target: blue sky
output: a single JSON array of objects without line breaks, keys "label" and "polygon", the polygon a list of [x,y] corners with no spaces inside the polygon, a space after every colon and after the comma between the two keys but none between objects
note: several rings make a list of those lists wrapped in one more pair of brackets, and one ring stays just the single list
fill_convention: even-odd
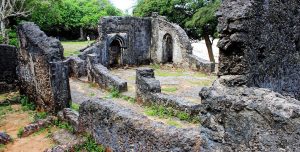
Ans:
[{"label": "blue sky", "polygon": [[137,0],[110,0],[116,7],[120,9],[124,12],[127,10],[129,10],[129,14],[130,13],[132,12],[132,8],[136,3]]}]

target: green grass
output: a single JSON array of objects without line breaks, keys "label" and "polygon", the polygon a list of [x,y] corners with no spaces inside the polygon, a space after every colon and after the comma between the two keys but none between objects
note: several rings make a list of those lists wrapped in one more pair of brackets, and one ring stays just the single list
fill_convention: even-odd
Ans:
[{"label": "green grass", "polygon": [[89,88],[97,88],[98,86],[98,84],[90,82],[88,85]]},{"label": "green grass", "polygon": [[74,151],[77,152],[87,151],[88,152],[105,152],[105,148],[102,146],[98,144],[97,143],[93,138],[91,135],[87,135],[86,138],[85,144],[84,142],[82,145],[79,145],[75,146]]},{"label": "green grass", "polygon": [[184,72],[180,71],[166,71],[158,69],[158,70],[155,71],[155,75],[157,76],[164,77],[174,77],[185,76],[186,74]]},{"label": "green grass", "polygon": [[214,81],[215,80],[208,79],[207,80],[203,80],[193,81],[188,81],[191,85],[196,86],[212,86],[212,85]]},{"label": "green grass", "polygon": [[37,120],[45,119],[48,115],[48,113],[46,112],[38,112],[34,114],[34,122],[39,121]]},{"label": "green grass", "polygon": [[183,126],[177,122],[173,120],[169,119],[167,122],[168,125],[173,126],[179,128],[181,128]]},{"label": "green grass", "polygon": [[5,145],[4,144],[0,144],[0,152],[4,151],[5,147]]},{"label": "green grass", "polygon": [[0,108],[0,120],[7,114],[11,112],[13,112],[13,107],[12,109],[11,105],[1,105]]},{"label": "green grass", "polygon": [[29,98],[26,96],[21,96],[20,102],[21,102],[23,112],[24,111],[35,110],[36,107],[35,106],[33,102],[29,101]]},{"label": "green grass", "polygon": [[74,55],[76,55],[80,54],[79,50],[84,48],[90,44],[92,43],[92,41],[88,42],[89,41],[64,41],[62,42],[61,42],[64,48],[64,56],[67,57]]},{"label": "green grass", "polygon": [[90,93],[89,96],[92,97],[96,96],[96,94],[94,93]]},{"label": "green grass", "polygon": [[72,110],[79,111],[79,109],[80,105],[76,103],[73,103],[72,101],[71,108]]},{"label": "green grass", "polygon": [[54,125],[61,129],[64,129],[68,131],[73,133],[75,130],[73,127],[73,125],[72,127],[69,123],[60,121],[61,120],[55,120],[54,123]]},{"label": "green grass", "polygon": [[145,111],[144,111],[146,115],[151,116],[158,116],[160,118],[170,119],[174,117],[175,117],[183,121],[187,121],[191,123],[199,123],[200,121],[199,117],[195,116],[192,116],[187,113],[176,110],[170,107],[167,108],[163,106],[157,106],[153,105],[151,106],[145,107]]},{"label": "green grass", "polygon": [[22,128],[19,128],[17,133],[17,137],[20,138],[22,137],[24,130],[23,126]]},{"label": "green grass", "polygon": [[179,89],[176,87],[166,87],[162,88],[162,90],[163,92],[172,93],[177,91]]}]

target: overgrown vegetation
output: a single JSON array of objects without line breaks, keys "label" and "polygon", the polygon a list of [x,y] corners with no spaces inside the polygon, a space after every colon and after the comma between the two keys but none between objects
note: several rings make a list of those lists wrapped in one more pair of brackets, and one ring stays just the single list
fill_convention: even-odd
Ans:
[{"label": "overgrown vegetation", "polygon": [[78,113],[80,105],[76,103],[72,102],[71,107],[71,109],[77,111]]},{"label": "overgrown vegetation", "polygon": [[102,146],[98,144],[97,143],[91,135],[86,135],[86,142],[81,145],[79,145],[75,146],[74,151],[77,152],[87,151],[88,152],[105,152],[105,148]]},{"label": "overgrown vegetation", "polygon": [[74,133],[75,132],[75,128],[74,130],[73,125],[72,127],[69,123],[60,121],[61,120],[55,120],[54,123],[55,126],[61,129],[64,129],[70,132]]},{"label": "overgrown vegetation", "polygon": [[162,92],[172,93],[177,91],[179,89],[176,87],[163,87],[162,90]]},{"label": "overgrown vegetation", "polygon": [[153,105],[151,106],[147,106],[145,110],[145,114],[151,116],[158,116],[160,118],[170,119],[171,118],[176,117],[181,120],[183,121],[187,121],[193,123],[200,123],[200,120],[198,116],[192,116],[185,112],[182,112],[174,109],[170,107],[166,108],[168,107],[160,106]]},{"label": "overgrown vegetation", "polygon": [[125,95],[123,95],[115,88],[111,88],[113,89],[110,89],[109,93],[105,98],[109,99],[114,98],[120,98],[127,101],[131,103],[135,103],[136,99]]},{"label": "overgrown vegetation", "polygon": [[24,128],[22,127],[18,129],[17,136],[19,138],[21,138],[23,134],[24,130]]},{"label": "overgrown vegetation", "polygon": [[35,112],[33,119],[34,117],[34,122],[38,121],[39,120],[47,118],[48,114],[47,112],[37,112],[36,114]]},{"label": "overgrown vegetation", "polygon": [[36,110],[34,109],[36,108],[34,103],[28,100],[30,99],[26,96],[21,96],[20,101],[22,108],[22,110],[26,111],[30,110],[34,111],[32,110]]}]

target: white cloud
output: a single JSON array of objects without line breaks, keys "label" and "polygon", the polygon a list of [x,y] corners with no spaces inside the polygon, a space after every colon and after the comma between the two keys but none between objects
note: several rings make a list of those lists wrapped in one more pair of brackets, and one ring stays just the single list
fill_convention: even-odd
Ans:
[{"label": "white cloud", "polygon": [[133,6],[135,5],[137,0],[110,0],[114,5],[115,6],[120,9],[124,12],[126,12],[126,10],[128,10],[130,14],[131,13],[132,13]]}]

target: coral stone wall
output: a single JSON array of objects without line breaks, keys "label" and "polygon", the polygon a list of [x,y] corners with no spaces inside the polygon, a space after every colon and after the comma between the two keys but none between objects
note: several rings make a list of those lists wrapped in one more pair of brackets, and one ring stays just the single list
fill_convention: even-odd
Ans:
[{"label": "coral stone wall", "polygon": [[220,58],[219,75],[247,75],[248,86],[253,86],[267,88],[280,92],[284,94],[294,96],[299,99],[300,95],[300,83],[299,79],[300,71],[300,0],[286,0],[282,1],[276,0],[251,0],[253,1],[245,0],[238,1],[234,0],[224,0],[221,8],[217,15],[219,19],[219,24],[218,28],[220,33],[220,41],[218,45],[220,48]]},{"label": "coral stone wall", "polygon": [[169,22],[160,16],[155,17],[155,15],[152,19],[152,35],[151,54],[151,58],[154,62],[159,63],[161,63],[163,59],[163,48],[164,36],[167,34],[171,36],[172,40],[172,41],[173,63],[178,64],[184,64],[188,65],[187,56],[192,53],[193,48],[192,47],[189,38],[184,30],[178,25]]},{"label": "coral stone wall", "polygon": [[121,60],[121,64],[126,65],[126,64],[131,65],[137,65],[142,64],[149,63],[149,52],[151,40],[151,22],[150,18],[125,17],[103,17],[100,21],[99,26],[99,30],[100,40],[104,44],[103,48],[100,48],[98,54],[100,58],[100,63],[105,66],[109,66],[109,47],[112,41],[117,39],[118,40],[122,39],[123,43],[122,47]]},{"label": "coral stone wall", "polygon": [[39,29],[40,28],[33,23],[27,22],[21,24],[18,28],[18,32],[20,40],[20,49],[18,52],[18,57],[19,65],[17,69],[20,83],[20,93],[29,97],[30,100],[35,102],[38,109],[43,110],[50,112],[55,113],[61,110],[66,107],[69,107],[69,103],[71,99],[70,94],[69,82],[68,75],[68,67],[67,63],[62,61],[63,59],[63,48],[59,41],[53,38],[47,37],[44,32]]}]

